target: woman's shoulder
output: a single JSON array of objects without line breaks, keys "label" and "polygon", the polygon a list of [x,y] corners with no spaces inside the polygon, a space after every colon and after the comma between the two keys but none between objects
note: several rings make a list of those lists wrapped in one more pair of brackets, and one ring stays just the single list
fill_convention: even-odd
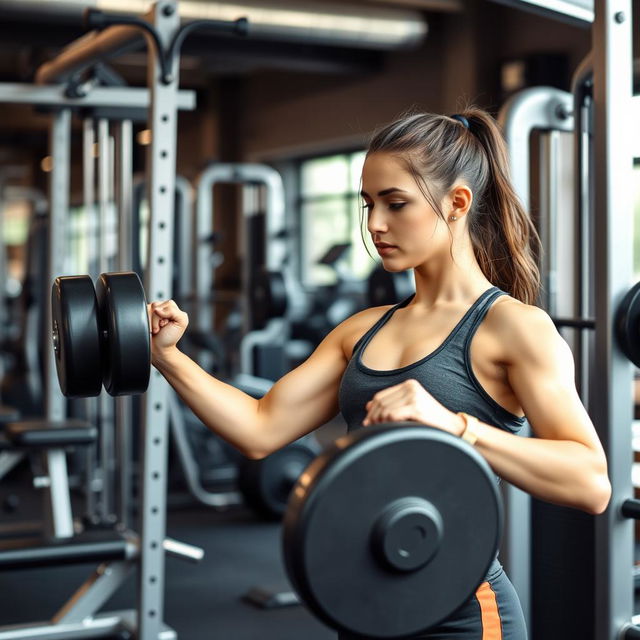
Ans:
[{"label": "woman's shoulder", "polygon": [[505,351],[508,361],[522,357],[529,357],[535,354],[544,354],[551,347],[557,346],[558,340],[562,340],[551,318],[546,311],[537,306],[524,303],[507,294],[499,297],[490,308],[486,318],[486,327],[499,341]]},{"label": "woman's shoulder", "polygon": [[344,352],[349,357],[358,341],[361,337],[383,317],[395,305],[384,305],[369,308],[359,311],[345,320],[333,330],[338,334]]}]

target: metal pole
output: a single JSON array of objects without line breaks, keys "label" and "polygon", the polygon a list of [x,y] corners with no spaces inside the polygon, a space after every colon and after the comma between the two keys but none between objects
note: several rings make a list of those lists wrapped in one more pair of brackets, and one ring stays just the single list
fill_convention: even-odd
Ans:
[{"label": "metal pole", "polygon": [[[49,249],[47,267],[47,282],[50,288],[56,276],[64,272],[66,251],[65,240],[69,202],[70,164],[71,110],[63,109],[53,115],[50,138],[50,152],[53,162],[53,169],[50,174],[50,194]],[[58,537],[69,537],[73,535],[73,526],[68,486],[68,478],[65,452],[60,449],[47,451],[44,455],[46,472],[50,479],[44,498],[45,513],[51,515],[44,521],[51,523],[52,529],[49,533]],[[53,349],[52,332],[51,305],[43,300],[46,317],[43,337],[45,380],[45,397],[44,402],[46,418],[50,421],[60,421],[66,417],[66,402],[60,391],[58,383]]]},{"label": "metal pole", "polygon": [[[111,204],[110,199],[111,186],[110,182],[111,174],[111,152],[109,137],[109,123],[107,119],[101,118],[97,122],[98,130],[98,228],[99,248],[98,269],[100,273],[109,272],[109,253],[112,228]],[[103,390],[100,396],[99,405],[99,447],[99,457],[102,482],[101,487],[101,499],[98,506],[101,522],[115,522],[113,499],[114,473],[114,458],[115,454],[113,420],[114,415],[112,398]]]},{"label": "metal pole", "polygon": [[632,462],[631,430],[632,418],[632,368],[614,340],[614,321],[616,309],[632,282],[632,236],[628,229],[632,212],[633,150],[629,127],[633,117],[632,108],[633,61],[632,48],[632,5],[630,0],[596,0],[593,33],[593,55],[595,198],[595,320],[595,382],[597,393],[593,394],[590,412],[607,455],[610,479],[613,491],[610,505],[605,513],[596,519],[595,540],[595,637],[601,640],[615,640],[623,624],[630,620],[634,609],[632,571],[633,562],[634,524],[622,516],[620,508],[624,500],[633,496],[631,476]]},{"label": "metal pole", "polygon": [[[132,270],[132,240],[133,160],[132,156],[133,146],[133,128],[131,120],[122,120],[115,125],[116,194],[118,229],[118,259],[117,270],[122,271]],[[125,396],[116,399],[116,445],[118,465],[117,476],[117,509],[118,521],[126,527],[130,526],[132,485],[132,398]]]},{"label": "metal pole", "polygon": [[[95,136],[94,121],[92,117],[88,117],[83,120],[83,193],[85,238],[87,243],[88,254],[87,259],[88,271],[94,281],[98,277],[98,264],[97,260],[99,255],[97,211],[95,205]],[[97,516],[96,490],[100,489],[102,482],[97,462],[97,442],[86,448],[85,456],[86,464],[86,516],[91,519]],[[98,398],[86,398],[83,403],[86,411],[88,421],[93,424],[98,424],[99,415],[98,410]]]},{"label": "metal pole", "polygon": [[[68,107],[95,108],[106,107],[110,109],[119,108],[148,108],[150,103],[150,95],[148,89],[133,87],[93,87],[87,95],[80,97],[69,97],[65,94],[66,86],[41,86],[24,83],[0,83],[0,104],[36,105],[49,106],[57,109]],[[179,109],[191,110],[195,109],[195,92],[182,90],[178,94]]]},{"label": "metal pole", "polygon": [[559,132],[551,131],[541,137],[540,171],[541,181],[540,222],[545,234],[541,234],[543,242],[542,272],[546,277],[546,297],[545,308],[550,315],[555,317],[558,313],[557,302],[558,257],[557,252],[558,218],[557,214],[559,165]]},{"label": "metal pole", "polygon": [[185,178],[181,176],[176,176],[176,195],[180,204],[180,229],[176,231],[179,240],[180,272],[177,276],[176,281],[178,285],[178,291],[181,297],[188,297],[193,284],[193,260],[192,256],[193,250],[194,201],[193,189],[190,182]]},{"label": "metal pole", "polygon": [[[166,527],[166,499],[169,409],[168,404],[169,389],[167,383],[158,371],[152,371],[148,392],[143,396],[142,464],[140,481],[141,491],[141,532],[140,565],[138,587],[138,639],[143,640],[157,640],[162,627],[164,596],[165,559],[162,545]],[[148,46],[148,84],[152,97],[148,126],[152,133],[152,141],[148,148],[147,165],[148,200],[150,209],[149,228],[149,247],[145,280],[147,295],[153,300],[164,300],[171,294],[173,260],[172,256],[175,192],[177,112],[177,97],[179,66],[176,59],[172,60],[171,81],[166,84],[162,83],[160,66],[153,47]],[[155,4],[149,17],[157,30],[162,43],[166,47],[180,27],[176,1],[160,1]]]},{"label": "metal pole", "polygon": [[[591,259],[592,252],[593,226],[593,181],[588,178],[594,175],[592,163],[592,96],[593,56],[591,51],[576,70],[572,82],[572,91],[574,98],[573,112],[576,124],[575,130],[574,171],[575,180],[574,203],[576,226],[576,272],[579,276],[576,298],[575,315],[579,317],[593,317],[592,298],[594,271]],[[576,369],[579,373],[576,382],[578,391],[584,405],[589,407],[589,382],[592,365],[589,357],[594,353],[593,344],[593,336],[578,332],[575,338],[576,349],[574,354]]]},{"label": "metal pole", "polygon": [[[537,87],[523,91],[511,98],[503,107],[499,116],[508,148],[511,178],[517,193],[526,211],[530,212],[530,136],[534,129],[548,129],[572,131],[574,119],[570,116],[571,94],[549,87]],[[501,546],[500,557],[520,598],[527,627],[531,629],[531,587],[532,521],[530,496],[513,485],[503,483],[502,491],[505,507],[505,527]],[[527,423],[520,434],[525,437],[530,436],[530,428]]]}]

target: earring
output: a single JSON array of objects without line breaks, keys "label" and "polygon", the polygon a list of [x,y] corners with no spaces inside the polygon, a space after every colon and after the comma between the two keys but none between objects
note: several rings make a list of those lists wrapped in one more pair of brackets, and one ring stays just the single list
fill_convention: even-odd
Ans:
[{"label": "earring", "polygon": [[450,221],[455,221],[457,220],[457,216],[451,215],[449,218]]}]

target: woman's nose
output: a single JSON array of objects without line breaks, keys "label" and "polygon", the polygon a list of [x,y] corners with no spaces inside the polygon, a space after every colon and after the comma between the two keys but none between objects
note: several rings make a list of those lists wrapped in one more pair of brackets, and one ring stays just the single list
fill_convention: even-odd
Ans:
[{"label": "woman's nose", "polygon": [[367,227],[369,232],[373,234],[376,233],[383,233],[388,230],[388,226],[385,219],[384,215],[373,210],[369,214],[367,222]]}]

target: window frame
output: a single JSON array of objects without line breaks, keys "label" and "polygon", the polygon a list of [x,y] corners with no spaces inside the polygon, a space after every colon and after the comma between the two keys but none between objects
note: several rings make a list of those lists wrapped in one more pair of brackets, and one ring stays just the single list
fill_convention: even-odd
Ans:
[{"label": "window frame", "polygon": [[[352,191],[352,161],[354,156],[358,154],[365,154],[367,150],[363,147],[349,147],[349,148],[301,156],[294,160],[295,186],[295,209],[298,214],[299,225],[297,230],[298,244],[298,276],[305,290],[313,290],[320,287],[331,286],[332,283],[321,283],[314,281],[311,271],[312,265],[307,255],[306,230],[306,223],[304,211],[305,205],[324,202],[331,200],[342,200],[345,211],[349,217],[349,225],[356,224],[360,226],[361,217],[358,212],[356,221],[353,217],[361,208],[350,206],[352,202],[360,198],[360,193],[358,189]],[[336,157],[341,157],[345,159],[349,172],[347,183],[348,187],[347,191],[315,195],[307,195],[303,194],[302,179],[304,165],[309,162]]]}]

